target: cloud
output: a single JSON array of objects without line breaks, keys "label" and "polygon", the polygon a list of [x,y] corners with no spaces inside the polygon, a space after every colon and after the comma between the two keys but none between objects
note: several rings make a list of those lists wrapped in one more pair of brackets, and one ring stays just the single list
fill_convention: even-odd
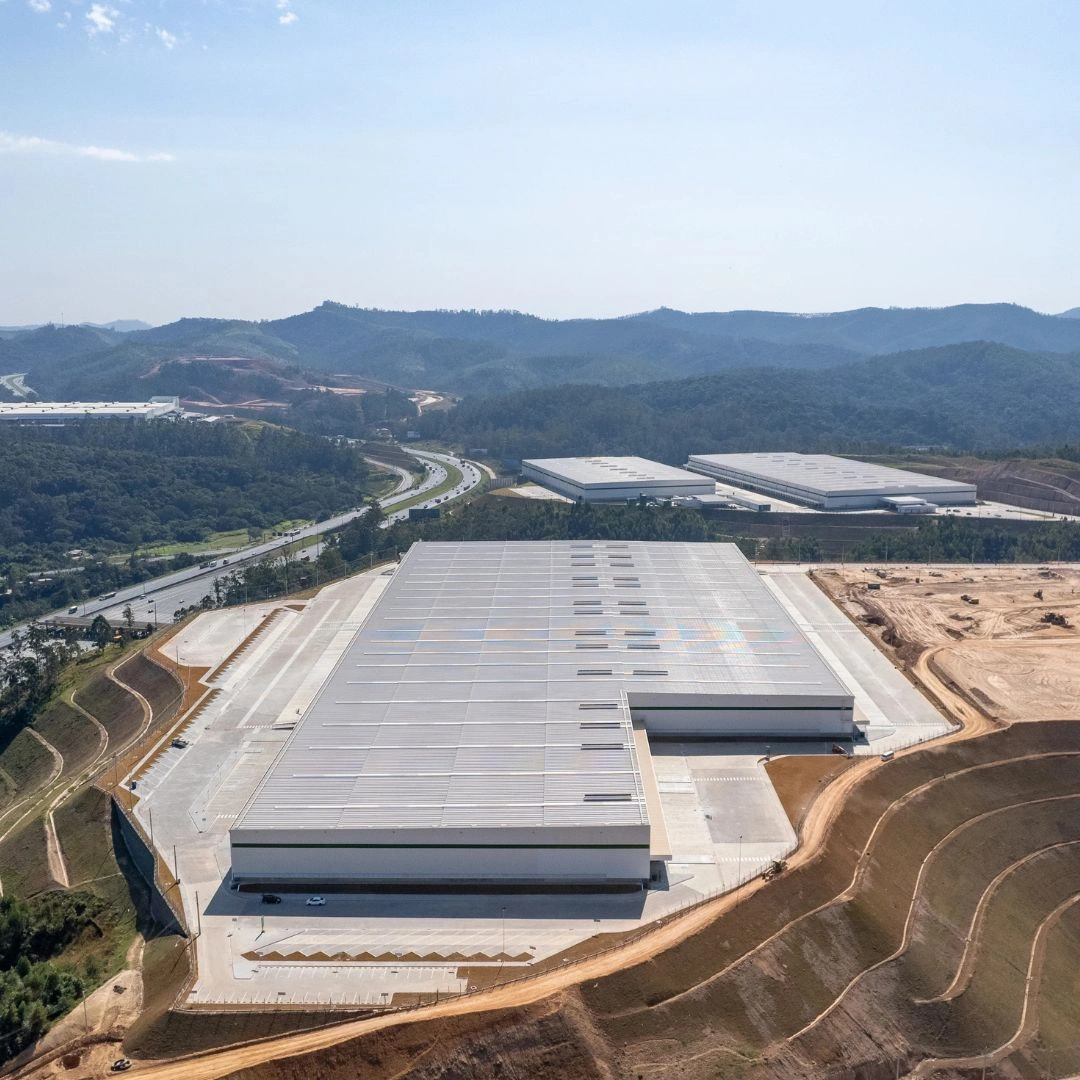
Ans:
[{"label": "cloud", "polygon": [[280,25],[285,26],[291,25],[298,21],[299,16],[295,12],[291,10],[291,0],[276,0],[276,5],[280,14],[278,20]]},{"label": "cloud", "polygon": [[34,11],[38,13],[47,13],[51,8],[51,0],[28,0],[28,6]]},{"label": "cloud", "polygon": [[167,30],[156,26],[155,33],[165,48],[171,51],[178,43],[178,38]]},{"label": "cloud", "polygon": [[91,145],[81,146],[33,136],[17,135],[12,133],[0,131],[0,154],[45,154],[81,157],[107,162],[136,163],[146,163],[171,162],[175,160],[172,154],[159,152],[148,154],[141,154],[120,149]]},{"label": "cloud", "polygon": [[102,3],[93,3],[85,16],[87,33],[92,36],[102,33],[109,33],[113,31],[116,21],[121,13],[116,9]]}]

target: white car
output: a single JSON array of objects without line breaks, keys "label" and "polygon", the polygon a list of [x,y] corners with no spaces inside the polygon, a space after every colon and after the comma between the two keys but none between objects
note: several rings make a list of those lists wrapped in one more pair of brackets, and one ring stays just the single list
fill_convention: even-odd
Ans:
[{"label": "white car", "polygon": [[317,896],[309,896],[306,901],[306,906],[326,906],[326,901],[324,897],[315,895]]}]

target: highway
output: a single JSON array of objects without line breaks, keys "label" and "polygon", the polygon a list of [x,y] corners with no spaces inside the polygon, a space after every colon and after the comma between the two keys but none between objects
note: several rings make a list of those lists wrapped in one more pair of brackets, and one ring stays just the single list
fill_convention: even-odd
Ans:
[{"label": "highway", "polygon": [[[365,512],[365,508],[358,508],[315,524],[301,527],[287,535],[240,550],[214,562],[211,568],[190,567],[121,590],[107,600],[89,600],[79,605],[78,616],[85,617],[101,614],[113,624],[123,622],[123,609],[130,603],[136,624],[155,623],[171,623],[175,610],[197,604],[212,588],[213,579],[234,568],[252,563],[305,539],[310,540],[313,549],[325,533],[348,523]],[[450,455],[426,451],[406,450],[409,454],[423,461],[427,467],[427,473],[421,484],[405,486],[412,478],[402,470],[378,462],[381,467],[397,473],[402,478],[394,492],[380,500],[388,524],[405,519],[409,509],[394,510],[395,506],[409,501],[410,506],[424,507],[445,504],[466,494],[478,485],[485,476],[478,465]],[[411,502],[418,496],[439,487],[447,478],[447,464],[461,470],[463,480],[449,491],[416,503]],[[11,633],[10,629],[0,634],[0,650],[10,645]],[[64,609],[37,617],[41,620],[68,614]]]}]

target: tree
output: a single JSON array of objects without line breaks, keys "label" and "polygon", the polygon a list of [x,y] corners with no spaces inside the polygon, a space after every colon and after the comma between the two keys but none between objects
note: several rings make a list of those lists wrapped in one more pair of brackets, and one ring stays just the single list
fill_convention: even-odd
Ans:
[{"label": "tree", "polygon": [[134,614],[130,602],[123,610],[123,618],[129,634],[134,630]]},{"label": "tree", "polygon": [[90,633],[91,639],[95,642],[99,649],[104,650],[112,639],[113,633],[112,628],[110,624],[103,615],[99,614],[94,618],[90,628]]}]

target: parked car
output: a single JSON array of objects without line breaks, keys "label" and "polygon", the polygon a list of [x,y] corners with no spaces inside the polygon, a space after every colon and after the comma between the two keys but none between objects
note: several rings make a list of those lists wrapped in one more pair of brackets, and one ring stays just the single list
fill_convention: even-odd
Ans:
[{"label": "parked car", "polygon": [[261,897],[261,902],[264,904],[279,904],[282,902],[282,898],[278,895],[270,893],[263,893]]},{"label": "parked car", "polygon": [[309,896],[306,901],[306,906],[325,906],[326,902],[325,898],[321,896]]},{"label": "parked car", "polygon": [[189,742],[185,739],[181,737],[177,737],[172,740],[171,744],[173,748],[183,749],[189,747]]}]

